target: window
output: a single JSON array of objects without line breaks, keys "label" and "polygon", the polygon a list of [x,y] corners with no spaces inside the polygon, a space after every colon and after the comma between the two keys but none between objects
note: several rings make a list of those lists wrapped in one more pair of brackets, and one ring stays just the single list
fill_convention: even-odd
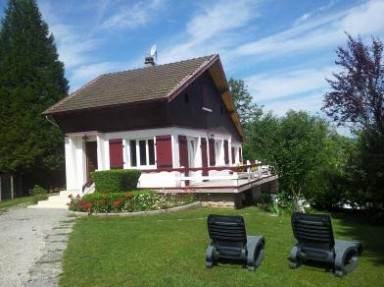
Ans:
[{"label": "window", "polygon": [[129,142],[130,152],[129,150],[130,160],[130,165],[131,167],[142,166],[148,166],[155,165],[155,153],[154,148],[155,148],[153,139],[147,139],[145,140],[130,140]]},{"label": "window", "polygon": [[135,140],[131,140],[130,143],[130,166],[134,167],[137,166],[137,162],[136,149],[136,142]]},{"label": "window", "polygon": [[215,149],[216,159],[216,163],[220,165],[224,163],[224,161],[222,151],[222,142],[224,141],[220,140],[216,140],[215,143]]}]

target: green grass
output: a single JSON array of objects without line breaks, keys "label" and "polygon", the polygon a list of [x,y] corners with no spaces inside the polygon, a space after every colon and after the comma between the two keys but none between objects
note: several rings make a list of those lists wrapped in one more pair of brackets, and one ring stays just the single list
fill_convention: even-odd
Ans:
[{"label": "green grass", "polygon": [[23,204],[24,205],[29,205],[33,204],[31,195],[26,197],[21,197],[12,199],[2,200],[0,203],[0,211],[6,211],[8,208],[13,207],[17,205]]},{"label": "green grass", "polygon": [[[339,278],[321,268],[305,265],[296,270],[289,269],[287,257],[295,241],[292,234],[289,217],[274,217],[255,208],[251,207],[239,210],[213,209],[206,208],[169,214],[137,217],[91,217],[78,220],[70,237],[68,248],[65,252],[63,262],[64,271],[59,286],[207,286],[381,286],[384,272],[384,246],[382,242],[384,235],[384,228],[367,225],[358,217],[336,215],[333,219],[334,229],[337,238],[348,238],[362,241],[365,248],[356,270],[343,278]],[[266,240],[265,259],[256,272],[249,272],[240,265],[232,264],[221,264],[211,269],[205,268],[205,251],[209,241],[206,224],[206,218],[209,213],[228,214],[239,214],[245,217],[248,235],[264,235]]]}]

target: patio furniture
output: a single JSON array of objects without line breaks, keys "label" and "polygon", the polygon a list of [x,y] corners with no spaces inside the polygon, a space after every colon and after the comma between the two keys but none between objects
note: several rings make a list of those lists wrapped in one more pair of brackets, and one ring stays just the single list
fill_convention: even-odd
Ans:
[{"label": "patio furniture", "polygon": [[354,241],[338,240],[334,239],[330,216],[326,214],[314,214],[294,213],[291,218],[291,222],[294,235],[298,242],[292,249],[289,258],[290,262],[289,264],[291,268],[298,268],[302,262],[303,263],[311,261],[328,263],[332,266],[336,276],[342,276],[354,270],[357,265],[357,258],[362,252],[362,244]]},{"label": "patio furniture", "polygon": [[261,264],[264,254],[264,247],[265,241],[263,236],[247,236],[245,226],[244,220],[242,216],[227,216],[210,214],[207,221],[209,234],[211,241],[206,251],[206,267],[210,268],[217,265],[218,261],[225,262],[240,262],[245,265],[246,265],[249,271],[255,271],[257,267]]}]

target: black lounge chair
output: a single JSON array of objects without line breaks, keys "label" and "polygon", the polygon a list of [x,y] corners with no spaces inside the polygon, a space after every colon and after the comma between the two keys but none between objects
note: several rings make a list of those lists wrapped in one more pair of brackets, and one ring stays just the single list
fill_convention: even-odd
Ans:
[{"label": "black lounge chair", "polygon": [[207,221],[209,234],[211,241],[206,251],[206,267],[210,268],[217,264],[219,260],[226,261],[240,261],[245,265],[246,265],[249,271],[255,271],[257,267],[261,264],[264,254],[264,247],[265,241],[263,236],[247,236],[246,233],[244,220],[242,216],[227,216],[210,214]]},{"label": "black lounge chair", "polygon": [[312,260],[310,261],[322,262],[331,264],[336,276],[342,276],[354,270],[357,265],[357,258],[362,252],[362,247],[361,243],[352,241],[338,240],[334,239],[330,216],[326,214],[314,214],[294,213],[291,218],[291,222],[294,235],[298,242],[292,249],[289,259],[291,268],[298,268],[300,264]]}]

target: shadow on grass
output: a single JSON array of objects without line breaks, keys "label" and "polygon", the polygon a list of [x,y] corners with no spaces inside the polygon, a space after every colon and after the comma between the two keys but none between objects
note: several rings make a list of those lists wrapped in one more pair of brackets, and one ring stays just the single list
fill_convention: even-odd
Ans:
[{"label": "shadow on grass", "polygon": [[333,213],[333,219],[339,221],[338,228],[334,228],[336,231],[335,237],[337,238],[339,235],[347,239],[356,240],[362,242],[363,246],[363,252],[362,256],[366,257],[376,265],[384,265],[384,246],[383,242],[384,234],[384,226],[377,226],[370,224],[366,221],[366,217],[362,210],[358,212],[342,212],[344,213],[336,212]]}]

